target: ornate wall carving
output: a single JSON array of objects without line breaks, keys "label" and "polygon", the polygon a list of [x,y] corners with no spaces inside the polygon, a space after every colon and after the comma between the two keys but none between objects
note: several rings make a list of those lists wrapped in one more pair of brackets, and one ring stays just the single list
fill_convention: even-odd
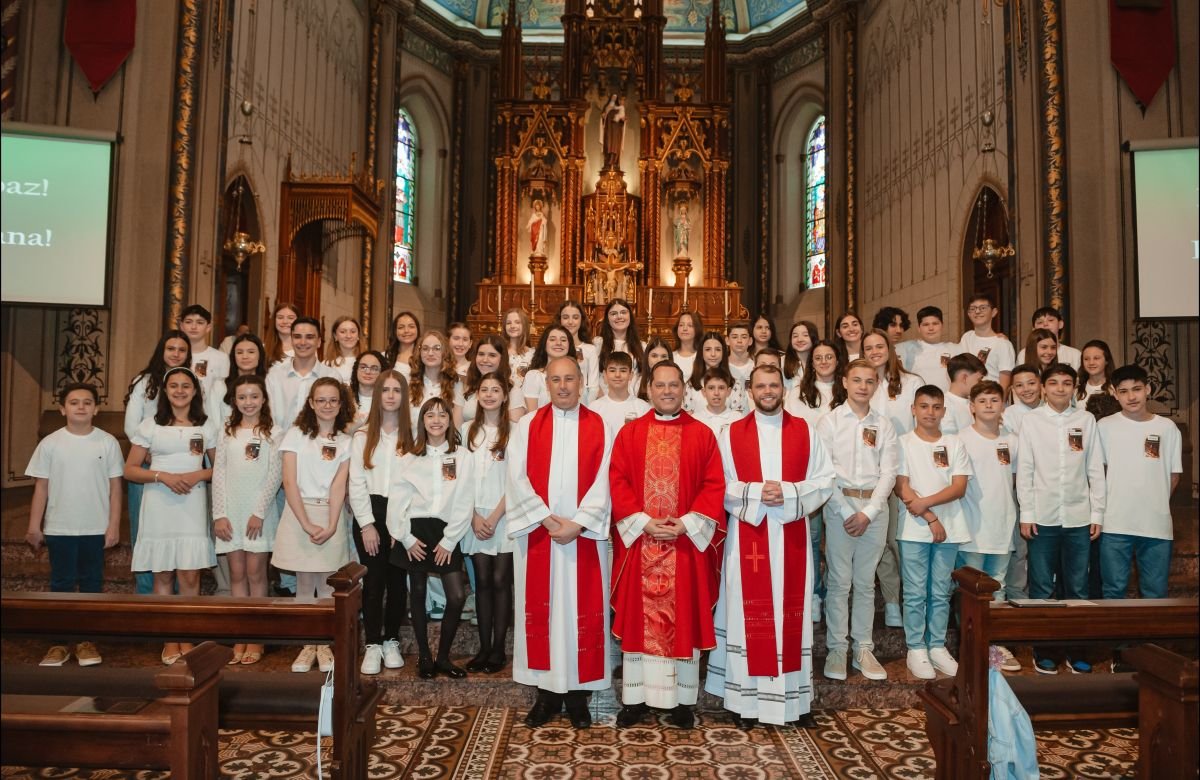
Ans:
[{"label": "ornate wall carving", "polygon": [[200,52],[199,41],[201,18],[198,0],[183,0],[180,7],[177,37],[175,82],[171,148],[172,152],[168,212],[167,255],[163,302],[164,328],[174,328],[185,303],[191,251],[192,197],[196,118],[195,109]]},{"label": "ornate wall carving", "polygon": [[52,392],[56,397],[65,385],[78,382],[91,383],[99,392],[101,404],[106,402],[110,394],[107,366],[109,312],[101,309],[76,307],[61,315],[57,342],[56,381]]}]

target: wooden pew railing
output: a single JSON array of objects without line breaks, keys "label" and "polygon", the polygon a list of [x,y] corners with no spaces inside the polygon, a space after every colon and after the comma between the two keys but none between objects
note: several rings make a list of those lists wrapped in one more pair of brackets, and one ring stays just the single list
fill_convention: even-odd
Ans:
[{"label": "wooden pew railing", "polygon": [[[332,776],[356,780],[367,776],[367,764],[375,733],[375,711],[380,695],[376,682],[359,677],[359,620],[365,567],[351,562],[328,579],[334,590],[332,598],[309,601],[275,598],[141,596],[118,594],[5,593],[0,600],[0,625],[4,636],[54,637],[93,640],[138,638],[159,641],[331,644],[335,655]],[[219,697],[219,724],[221,728],[316,730],[318,691],[325,676],[241,671],[221,675]],[[111,695],[130,686],[144,690],[152,670],[104,668],[39,670],[36,666],[16,674],[6,667],[3,684],[5,694],[53,693],[95,695],[95,690]]]},{"label": "wooden pew railing", "polygon": [[[956,677],[930,681],[919,694],[926,712],[926,730],[937,761],[936,777],[941,780],[990,777],[987,749],[989,649],[992,644],[1043,642],[1067,643],[1102,641],[1145,642],[1157,640],[1194,640],[1200,632],[1200,603],[1197,599],[1109,600],[1096,602],[1096,606],[1056,607],[1017,607],[992,599],[1000,584],[982,572],[965,566],[953,573],[960,591],[959,665]],[[1136,682],[1131,675],[1097,673],[1092,675],[1020,676],[1006,678],[1038,728],[1054,729],[1135,725],[1138,721],[1137,684],[1147,685],[1144,672]],[[1187,697],[1173,694],[1159,698],[1159,703],[1174,701],[1177,714],[1170,716],[1182,718]],[[1173,771],[1163,768],[1154,777],[1174,776]],[[1154,756],[1142,751],[1141,764],[1148,764]]]}]

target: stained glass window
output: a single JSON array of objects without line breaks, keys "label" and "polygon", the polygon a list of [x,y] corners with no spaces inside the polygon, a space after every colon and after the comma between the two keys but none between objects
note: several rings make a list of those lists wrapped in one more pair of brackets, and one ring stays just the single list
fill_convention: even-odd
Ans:
[{"label": "stained glass window", "polygon": [[393,278],[395,282],[411,283],[413,279],[413,259],[415,228],[417,146],[418,142],[416,131],[411,115],[401,107],[398,111],[397,144],[395,182],[395,229],[393,251]]},{"label": "stained glass window", "polygon": [[810,289],[824,287],[826,283],[826,121],[823,115],[815,123],[808,137],[805,153],[806,183],[805,249],[806,287]]}]

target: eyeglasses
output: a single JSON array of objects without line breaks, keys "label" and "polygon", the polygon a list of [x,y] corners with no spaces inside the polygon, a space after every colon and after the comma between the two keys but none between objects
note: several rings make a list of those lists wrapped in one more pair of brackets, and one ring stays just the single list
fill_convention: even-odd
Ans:
[{"label": "eyeglasses", "polygon": [[381,372],[382,368],[378,366],[366,365],[361,365],[358,367],[358,371],[370,374],[376,374]]},{"label": "eyeglasses", "polygon": [[990,306],[986,305],[974,305],[967,308],[968,313],[974,314],[983,313],[987,313],[991,308]]},{"label": "eyeglasses", "polygon": [[419,351],[423,353],[439,353],[443,351],[443,346],[439,344],[437,345],[425,345],[421,346]]},{"label": "eyeglasses", "polygon": [[336,406],[340,404],[340,398],[312,398],[312,403],[317,406]]}]

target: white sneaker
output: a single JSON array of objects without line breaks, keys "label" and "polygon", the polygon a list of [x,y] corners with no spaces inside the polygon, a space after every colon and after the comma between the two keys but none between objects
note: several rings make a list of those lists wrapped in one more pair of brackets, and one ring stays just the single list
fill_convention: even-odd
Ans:
[{"label": "white sneaker", "polygon": [[993,646],[1001,658],[1000,667],[1001,671],[1014,673],[1021,671],[1022,666],[1019,660],[1004,646]]},{"label": "white sneaker", "polygon": [[318,663],[318,667],[321,672],[326,673],[332,671],[334,667],[334,657],[332,651],[329,646],[325,645],[316,646],[316,658]]},{"label": "white sneaker", "polygon": [[317,652],[315,645],[305,645],[300,652],[294,661],[291,668],[291,672],[302,673],[309,672],[312,668]]},{"label": "white sneaker", "polygon": [[386,668],[393,669],[403,668],[404,664],[404,660],[401,654],[399,642],[394,639],[384,641],[382,648],[383,663]]},{"label": "white sneaker", "polygon": [[363,659],[360,668],[360,673],[366,675],[374,675],[379,674],[381,670],[383,653],[380,645],[374,644],[368,644],[365,648]]},{"label": "white sneaker", "polygon": [[957,674],[958,664],[951,654],[943,647],[930,649],[928,655],[933,667],[938,671],[950,676],[954,676]]},{"label": "white sneaker", "polygon": [[844,651],[838,650],[830,650],[827,655],[824,667],[824,676],[829,679],[838,680],[846,680],[847,676],[846,665],[846,655]]},{"label": "white sneaker", "polygon": [[886,671],[873,654],[872,649],[860,648],[854,655],[852,666],[860,671],[864,678],[871,680],[887,680],[887,675]]},{"label": "white sneaker", "polygon": [[909,649],[907,656],[907,666],[911,674],[918,679],[936,679],[936,674],[934,668],[930,660],[929,652],[925,650],[913,649]]},{"label": "white sneaker", "polygon": [[901,608],[899,604],[889,603],[885,604],[884,622],[887,627],[896,628],[903,628],[903,622]]},{"label": "white sneaker", "polygon": [[818,623],[821,621],[822,611],[822,600],[820,596],[814,595],[812,600],[811,613],[813,623]]},{"label": "white sneaker", "polygon": [[465,598],[462,613],[463,618],[474,616],[476,611],[476,605],[475,594],[471,593]]}]

